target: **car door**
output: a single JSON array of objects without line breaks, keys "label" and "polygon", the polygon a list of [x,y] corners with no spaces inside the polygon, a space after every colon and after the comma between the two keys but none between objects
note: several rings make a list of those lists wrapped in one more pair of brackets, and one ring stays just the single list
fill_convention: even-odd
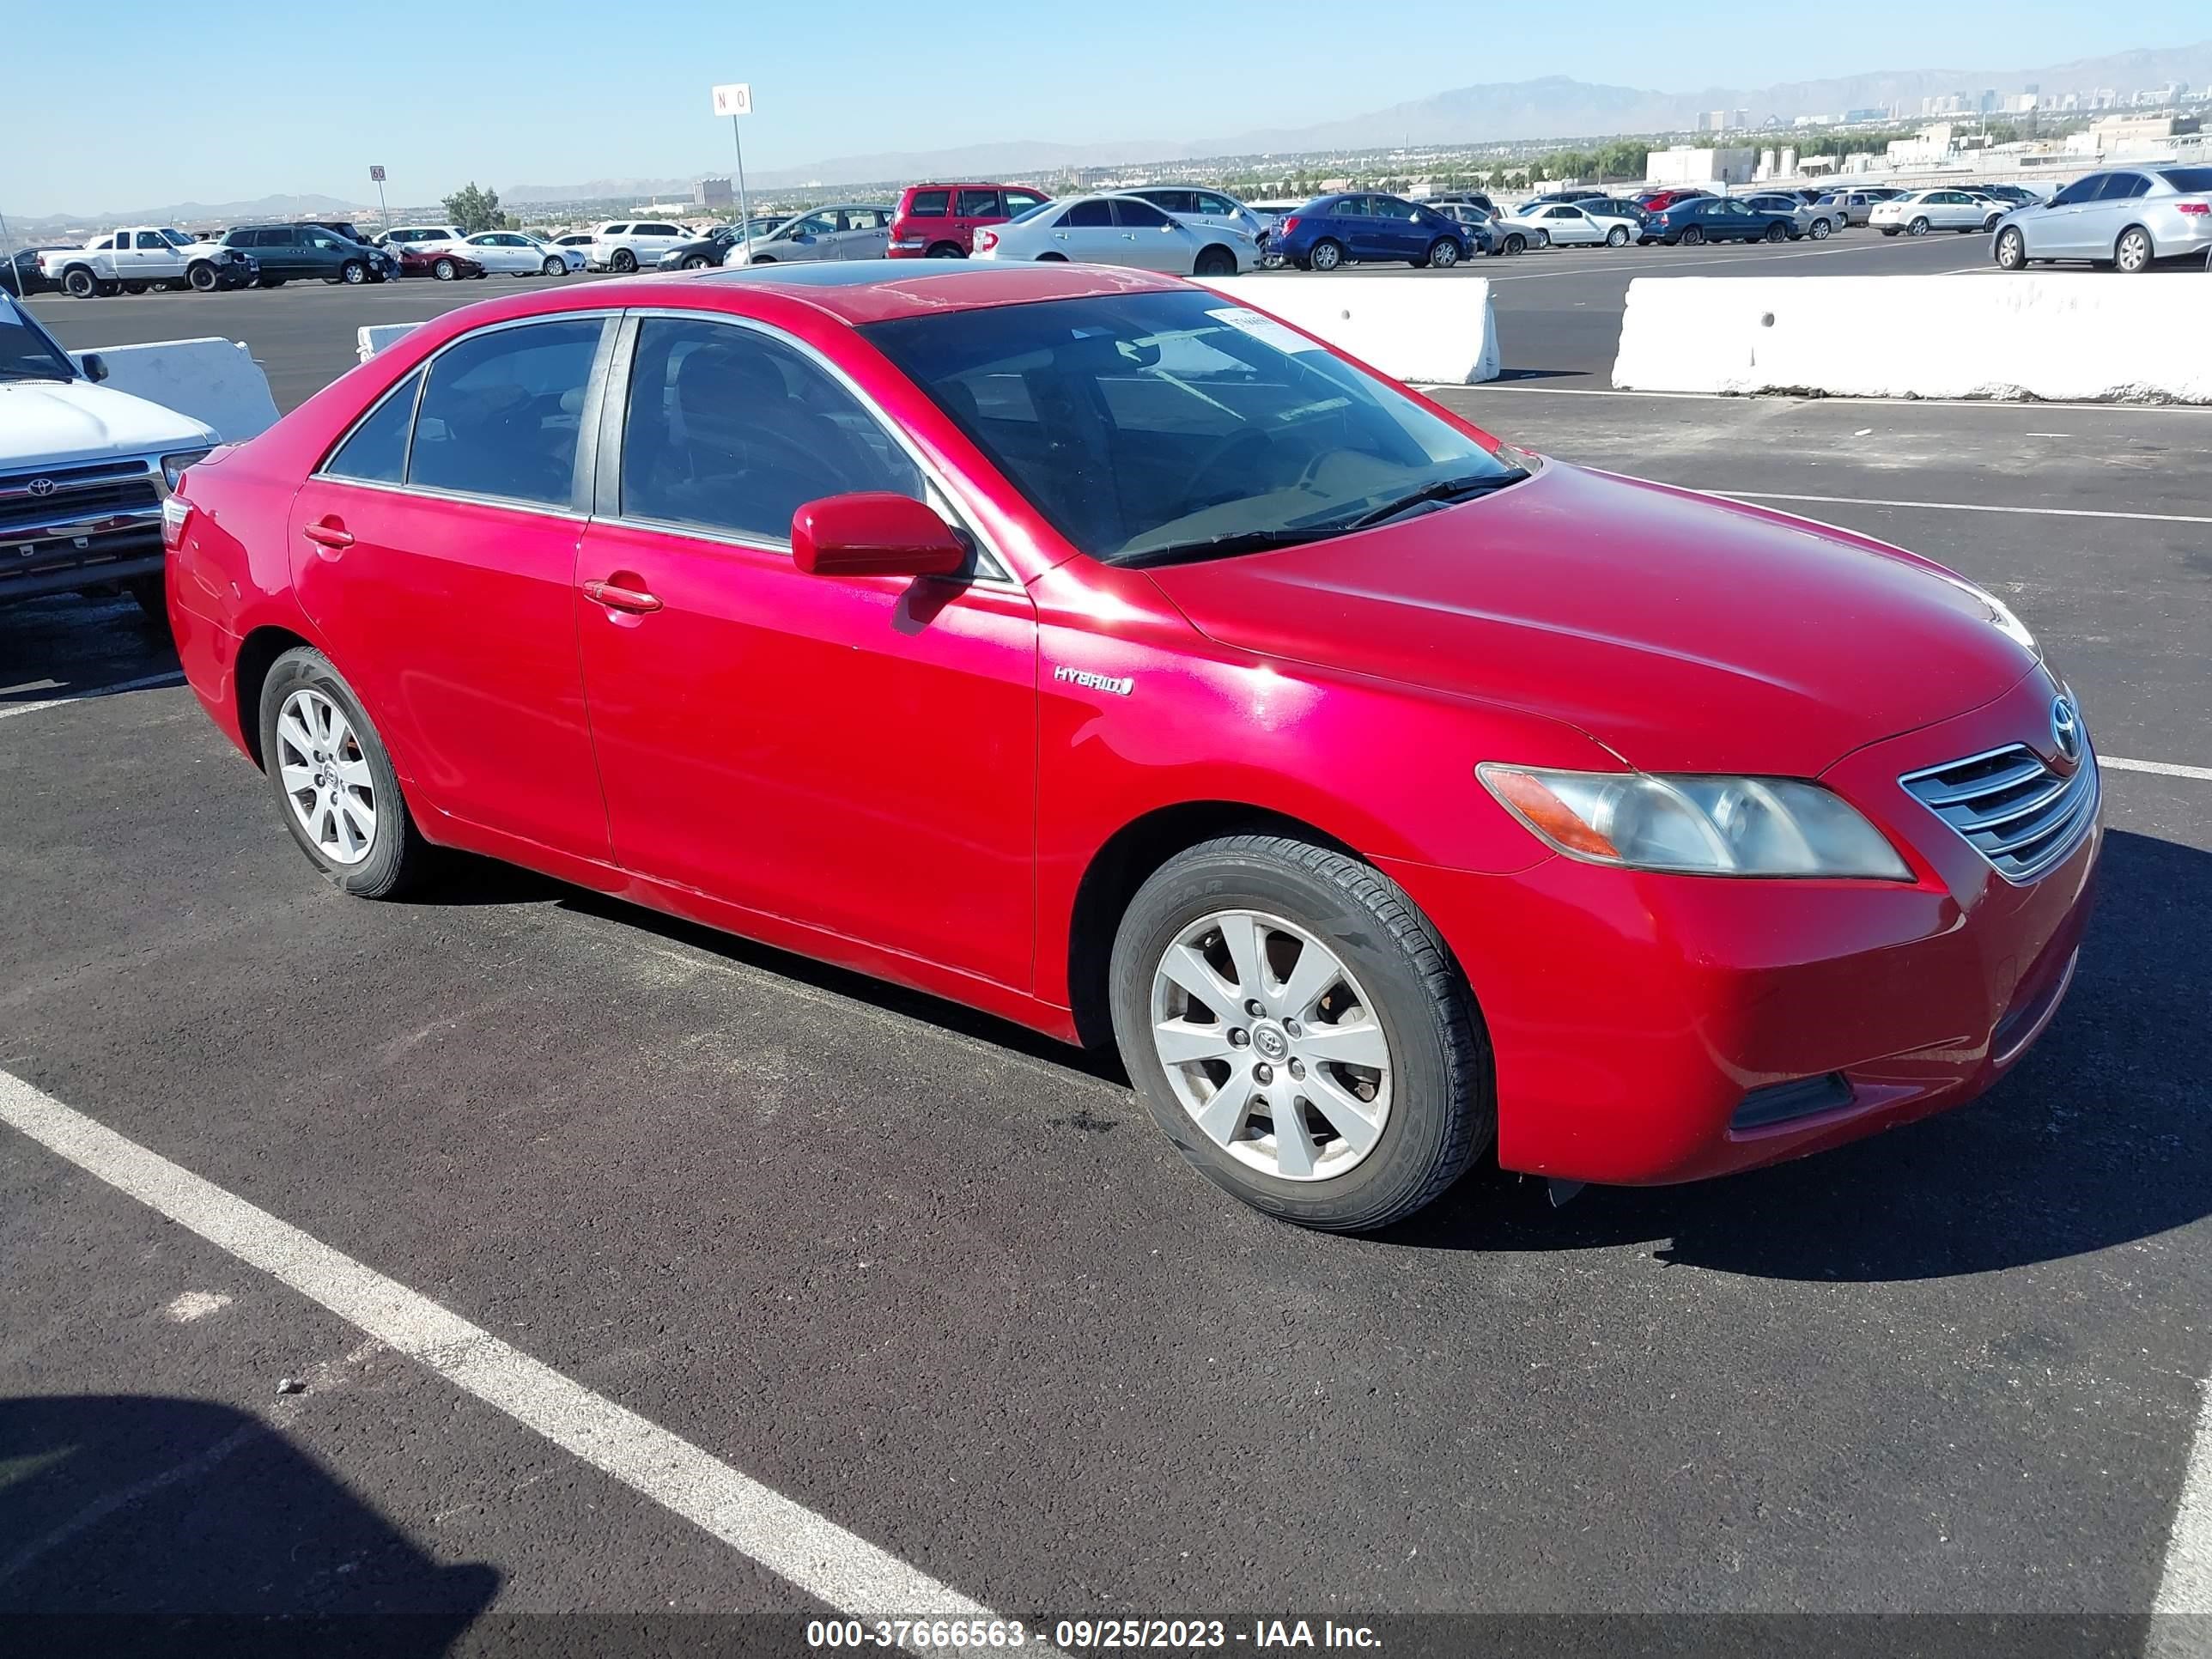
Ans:
[{"label": "car door", "polygon": [[1011,985],[1026,986],[1032,972],[1036,619],[1028,595],[982,554],[965,579],[830,578],[798,570],[788,548],[793,511],[806,500],[878,489],[945,503],[881,418],[817,353],[738,319],[689,314],[636,317],[615,374],[629,395],[603,427],[597,516],[584,535],[580,653],[616,857],[626,869],[713,898]]},{"label": "car door", "polygon": [[2089,230],[2083,222],[2110,175],[2102,172],[2087,174],[2054,194],[2045,206],[2021,220],[2029,258],[2080,258],[2087,257]]},{"label": "car door", "polygon": [[2130,171],[2116,171],[2107,176],[2093,204],[2087,205],[2080,218],[2084,239],[2083,257],[2103,260],[2115,258],[2118,239],[2125,228],[2137,222],[2141,215],[2140,198],[2148,194],[2151,181],[2143,174]]},{"label": "car door", "polygon": [[586,730],[576,638],[575,561],[587,497],[590,445],[582,441],[596,372],[611,347],[611,317],[566,315],[480,328],[446,346],[361,419],[295,497],[290,558],[296,592],[327,650],[368,705],[419,802],[461,820],[569,857],[604,861],[609,854],[605,818]]},{"label": "car door", "polygon": [[283,279],[294,279],[313,274],[305,259],[298,233],[293,227],[263,227],[247,233],[251,239],[251,252],[261,264],[262,274]]},{"label": "car door", "polygon": [[1196,234],[1165,211],[1146,201],[1131,198],[1115,198],[1111,204],[1117,227],[1122,235],[1124,252],[1119,262],[1163,273],[1190,275],[1194,264],[1198,243]]},{"label": "car door", "polygon": [[1050,250],[1075,263],[1127,264],[1127,241],[1115,222],[1111,205],[1104,198],[1077,200],[1060,212],[1047,234]]},{"label": "car door", "polygon": [[973,232],[980,227],[1001,222],[1006,216],[1000,191],[992,188],[968,187],[955,191],[951,205],[953,239],[967,250],[973,251]]},{"label": "car door", "polygon": [[1548,236],[1555,243],[1568,246],[1585,246],[1603,241],[1603,231],[1589,216],[1575,205],[1558,204],[1546,210],[1544,227]]},{"label": "car door", "polygon": [[866,260],[886,258],[890,238],[888,210],[871,207],[842,209],[839,216],[842,229],[839,239],[840,258],[849,260]]}]

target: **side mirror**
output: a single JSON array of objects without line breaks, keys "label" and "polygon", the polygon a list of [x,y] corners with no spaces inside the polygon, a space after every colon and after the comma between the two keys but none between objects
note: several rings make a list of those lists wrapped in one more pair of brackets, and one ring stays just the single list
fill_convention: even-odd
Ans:
[{"label": "side mirror", "polygon": [[956,574],[967,564],[968,548],[956,532],[930,507],[912,498],[886,492],[859,492],[823,498],[803,504],[794,512],[792,526],[793,557],[798,568],[810,574],[835,576],[897,575],[917,577]]},{"label": "side mirror", "polygon": [[95,383],[105,382],[109,377],[109,369],[103,356],[97,353],[87,353],[80,360],[81,367],[88,380]]}]

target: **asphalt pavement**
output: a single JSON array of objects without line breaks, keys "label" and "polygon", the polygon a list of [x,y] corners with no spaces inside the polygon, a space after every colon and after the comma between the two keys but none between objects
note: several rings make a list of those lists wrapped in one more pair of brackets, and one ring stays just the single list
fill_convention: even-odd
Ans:
[{"label": "asphalt pavement", "polygon": [[[173,684],[64,700],[173,668],[127,605],[58,599],[0,613],[0,1070],[411,1291],[973,1601],[1012,1617],[1187,1616],[1273,1617],[1614,1613],[1675,1616],[1585,1631],[1593,1653],[1675,1631],[1875,1650],[2136,1651],[2163,1577],[2212,1346],[2212,717],[2206,412],[1617,397],[1550,378],[1446,394],[1502,435],[1570,459],[1746,495],[1930,552],[2007,596],[2078,688],[2104,754],[2181,771],[2109,770],[2101,903],[2071,996],[2030,1059],[1976,1105],[1812,1161],[1683,1189],[1587,1192],[1565,1208],[1490,1168],[1391,1237],[1358,1241],[1295,1232],[1221,1200],[1158,1137],[1113,1066],[970,1013],[509,870],[471,863],[414,903],[347,901],[289,844],[264,786]],[[0,1612],[173,1612],[337,1620],[404,1611],[414,1651],[612,1645],[625,1617],[822,1611],[822,1605],[545,1435],[13,1131],[0,1127],[0,1240],[12,1310],[0,1323]],[[460,297],[421,289],[40,303],[76,337],[231,307],[289,404],[329,372],[325,338]],[[1564,364],[1632,262],[1592,252],[1501,262],[1500,308]],[[1689,1614],[2005,1614],[1999,1625],[1686,1624]],[[1875,242],[1864,258],[1934,259],[1952,246]],[[662,1648],[738,1626],[653,1626]],[[798,1652],[799,1625],[745,1628]]]}]

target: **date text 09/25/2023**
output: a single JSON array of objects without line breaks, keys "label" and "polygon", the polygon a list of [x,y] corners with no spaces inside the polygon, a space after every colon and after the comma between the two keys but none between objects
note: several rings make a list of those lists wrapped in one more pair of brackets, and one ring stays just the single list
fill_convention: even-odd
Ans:
[{"label": "date text 09/25/2023", "polygon": [[[1063,1652],[1148,1650],[1182,1651],[1242,1646],[1255,1650],[1373,1650],[1382,1646],[1381,1637],[1370,1626],[1328,1620],[1255,1619],[1241,1626],[1221,1619],[1164,1619],[1119,1617],[1103,1619],[1061,1619],[1052,1624],[1051,1646]],[[805,1629],[810,1650],[891,1649],[972,1652],[1045,1646],[1044,1631],[1010,1619],[948,1620],[922,1619],[811,1620]]]}]

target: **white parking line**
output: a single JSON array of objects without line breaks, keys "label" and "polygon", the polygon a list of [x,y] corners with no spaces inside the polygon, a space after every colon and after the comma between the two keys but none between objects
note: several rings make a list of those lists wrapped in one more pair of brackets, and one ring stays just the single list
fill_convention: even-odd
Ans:
[{"label": "white parking line", "polygon": [[426,1297],[86,1116],[11,1074],[0,1071],[0,1121],[155,1211],[258,1268],[744,1554],[819,1601],[855,1618],[994,1618],[988,1608],[665,1430],[573,1381]]},{"label": "white parking line", "polygon": [[2130,771],[2212,782],[2212,767],[2207,767],[2108,757],[2100,754],[2097,760],[2102,769]]},{"label": "white parking line", "polygon": [[[2212,1382],[2209,1382],[2202,1396],[2193,1444],[2169,1537],[2160,1584],[2152,1608],[2155,1616],[2189,1616],[2193,1620],[2212,1616]],[[2168,1642],[2159,1639],[2174,1632],[2154,1631],[2151,1652],[2177,1659],[2195,1659],[2212,1650],[2212,1627],[2198,1631],[2194,1644],[2185,1632]]]},{"label": "white parking line", "polygon": [[93,688],[49,699],[17,703],[0,704],[0,720],[37,712],[76,702],[125,692],[183,684],[183,674],[179,672],[173,672]]},{"label": "white parking line", "polygon": [[1748,408],[1786,403],[1832,404],[1844,409],[1890,405],[1915,408],[1967,408],[1975,410],[2033,412],[2057,410],[2141,415],[2163,415],[2200,419],[2212,418],[2212,410],[2204,406],[2150,403],[2045,401],[2038,399],[1884,398],[1846,396],[1796,397],[1777,393],[1747,394],[1625,389],[1601,386],[1558,386],[1529,380],[1504,379],[1480,383],[1411,381],[1421,390],[1465,392],[1505,391],[1517,394],[1726,402]]},{"label": "white parking line", "polygon": [[2212,525],[2212,515],[2167,514],[2140,512],[1853,497],[1772,492],[1756,492],[1707,489],[1698,492],[1735,500],[1807,502],[2038,516],[2058,516],[2200,525]]}]

